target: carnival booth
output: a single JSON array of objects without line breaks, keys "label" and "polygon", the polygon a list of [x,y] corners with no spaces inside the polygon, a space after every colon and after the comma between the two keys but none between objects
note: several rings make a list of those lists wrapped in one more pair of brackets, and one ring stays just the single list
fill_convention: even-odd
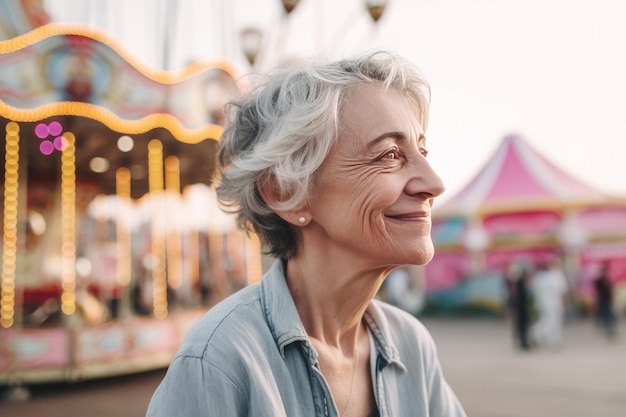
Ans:
[{"label": "carnival booth", "polygon": [[[232,219],[219,211],[212,186],[217,142],[222,130],[222,105],[235,93],[233,69],[225,62],[197,63],[175,73],[147,68],[127,54],[109,35],[94,28],[47,23],[44,15],[28,32],[0,42],[0,125],[2,141],[2,266],[0,312],[0,384],[11,385],[99,377],[165,367],[190,324],[215,302],[261,276],[261,254],[258,239],[235,230]],[[11,10],[13,22],[32,21],[33,14],[21,17]],[[0,34],[13,36],[12,27],[3,26]]]},{"label": "carnival booth", "polygon": [[559,260],[568,279],[572,296],[583,307],[591,306],[594,297],[591,283],[601,264],[607,262],[610,266],[610,275],[617,285],[626,281],[626,200],[610,197],[576,179],[560,169],[534,149],[520,136],[509,136],[504,138],[497,150],[475,177],[457,194],[441,205],[435,205],[433,213],[433,237],[436,248],[436,256],[425,268],[427,288],[432,303],[450,307],[473,306],[500,311],[504,298],[503,272],[510,263],[522,263],[531,269],[540,261]]}]

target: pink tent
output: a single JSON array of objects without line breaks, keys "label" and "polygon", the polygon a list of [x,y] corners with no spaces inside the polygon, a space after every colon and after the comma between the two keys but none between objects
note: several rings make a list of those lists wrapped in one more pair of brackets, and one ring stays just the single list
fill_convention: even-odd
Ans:
[{"label": "pink tent", "polygon": [[599,191],[570,176],[529,146],[525,140],[518,136],[507,136],[503,140],[497,150],[477,175],[457,194],[443,205],[435,207],[435,216],[448,216],[452,215],[473,216],[478,213],[511,212],[542,209],[559,210],[571,207],[604,204],[609,203],[609,198]]},{"label": "pink tent", "polygon": [[621,257],[626,257],[626,201],[609,196],[566,173],[534,149],[520,136],[506,136],[493,155],[479,172],[461,191],[440,205],[435,204],[433,214],[433,237],[436,248],[435,258],[426,267],[426,280],[430,290],[453,288],[463,279],[473,275],[500,272],[509,262],[524,262],[530,265],[555,258],[562,258],[573,285],[578,287],[579,280],[589,281],[594,265],[604,260],[614,261],[616,277],[626,276]]}]

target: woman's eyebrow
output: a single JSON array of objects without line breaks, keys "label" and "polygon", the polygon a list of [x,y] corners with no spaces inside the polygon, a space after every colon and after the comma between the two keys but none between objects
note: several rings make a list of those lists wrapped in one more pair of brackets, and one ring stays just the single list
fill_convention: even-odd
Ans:
[{"label": "woman's eyebrow", "polygon": [[370,148],[375,146],[382,141],[388,138],[392,138],[398,140],[406,140],[407,136],[404,132],[397,131],[393,131],[391,132],[386,132],[378,136],[369,142],[367,146]]}]

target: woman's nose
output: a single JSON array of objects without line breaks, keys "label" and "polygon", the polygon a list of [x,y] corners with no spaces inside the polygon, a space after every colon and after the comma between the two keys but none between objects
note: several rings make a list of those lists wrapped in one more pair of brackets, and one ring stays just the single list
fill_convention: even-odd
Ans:
[{"label": "woman's nose", "polygon": [[445,185],[443,181],[424,157],[420,155],[420,157],[412,164],[411,171],[411,178],[407,184],[406,192],[410,194],[424,194],[424,198],[433,198],[442,194],[445,190]]}]

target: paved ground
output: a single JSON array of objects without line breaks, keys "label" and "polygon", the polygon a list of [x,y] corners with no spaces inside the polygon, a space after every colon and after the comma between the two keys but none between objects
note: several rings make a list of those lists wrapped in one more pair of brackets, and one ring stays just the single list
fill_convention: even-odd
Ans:
[{"label": "paved ground", "polygon": [[[425,323],[435,337],[446,376],[464,405],[469,415],[475,417],[626,417],[626,323],[622,323],[621,333],[624,337],[612,342],[607,341],[588,320],[567,324],[565,331],[565,346],[558,352],[539,350],[527,353],[521,353],[512,348],[510,329],[505,321],[490,319],[425,319]],[[143,416],[150,396],[162,377],[163,370],[138,375],[74,384],[46,385],[33,388],[30,401],[15,403],[0,403],[0,416],[5,417],[139,417]]]},{"label": "paved ground", "polygon": [[626,328],[623,323],[620,332],[623,336],[614,341],[608,341],[590,321],[581,321],[568,324],[565,328],[565,346],[559,351],[537,350],[525,353],[512,349],[511,329],[504,321],[444,321],[425,321],[438,343],[440,356],[447,378],[471,416],[488,417],[626,417]]}]

